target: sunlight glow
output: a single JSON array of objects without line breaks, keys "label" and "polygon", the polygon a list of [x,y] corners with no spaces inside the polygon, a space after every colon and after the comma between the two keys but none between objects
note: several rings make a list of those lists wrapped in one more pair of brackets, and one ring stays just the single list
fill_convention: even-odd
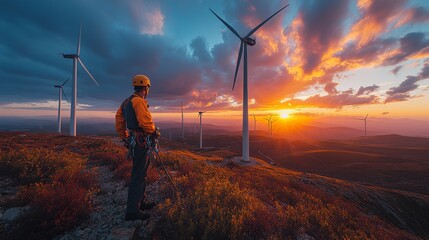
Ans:
[{"label": "sunlight glow", "polygon": [[284,119],[289,117],[289,113],[285,112],[280,112],[280,116],[283,120]]}]

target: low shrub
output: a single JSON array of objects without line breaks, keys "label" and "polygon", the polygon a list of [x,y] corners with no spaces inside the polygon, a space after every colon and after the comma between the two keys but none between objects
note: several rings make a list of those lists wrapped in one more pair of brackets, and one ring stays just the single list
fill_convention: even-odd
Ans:
[{"label": "low shrub", "polygon": [[45,148],[35,148],[29,149],[25,148],[21,148],[13,151],[2,153],[0,157],[0,162],[5,172],[4,174],[18,179],[24,183],[33,183],[46,180],[59,169],[63,169],[67,166],[82,166],[86,162],[77,154],[65,151],[63,152],[58,152]]},{"label": "low shrub", "polygon": [[8,235],[14,239],[48,239],[53,236],[72,228],[81,222],[89,216],[91,212],[91,199],[95,192],[98,186],[94,175],[84,170],[83,167],[69,166],[52,174],[52,181],[48,183],[36,183],[23,188],[18,195],[18,198],[24,199],[30,203],[30,211],[17,220]]},{"label": "low shrub", "polygon": [[193,192],[189,192],[187,196],[179,199],[175,202],[168,200],[159,208],[164,212],[165,219],[163,221],[165,229],[173,232],[162,231],[160,238],[168,238],[173,236],[178,239],[244,239],[249,237],[251,233],[245,231],[244,225],[245,219],[253,218],[255,210],[263,205],[259,201],[250,195],[248,191],[240,189],[237,184],[233,184],[226,179],[218,178],[210,178],[203,182],[195,188]]}]

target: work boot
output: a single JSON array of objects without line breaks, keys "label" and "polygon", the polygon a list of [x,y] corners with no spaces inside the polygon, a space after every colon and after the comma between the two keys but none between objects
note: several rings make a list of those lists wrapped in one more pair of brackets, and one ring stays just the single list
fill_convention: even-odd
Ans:
[{"label": "work boot", "polygon": [[142,201],[140,204],[140,210],[149,210],[156,206],[157,204],[154,202],[150,202]]},{"label": "work boot", "polygon": [[145,213],[141,212],[133,213],[127,212],[125,215],[125,219],[126,221],[139,220],[146,220],[150,218],[150,214],[149,213]]}]

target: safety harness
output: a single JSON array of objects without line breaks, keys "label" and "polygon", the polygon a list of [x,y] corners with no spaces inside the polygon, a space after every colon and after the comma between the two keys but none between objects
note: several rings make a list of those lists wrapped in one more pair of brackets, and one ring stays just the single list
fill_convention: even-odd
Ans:
[{"label": "safety harness", "polygon": [[158,159],[161,165],[175,191],[181,196],[181,195],[177,187],[174,183],[171,177],[166,169],[162,160],[159,153],[159,144],[158,139],[154,137],[150,134],[146,134],[139,126],[137,120],[131,101],[135,96],[134,94],[123,102],[121,106],[123,115],[126,121],[128,130],[129,136],[125,141],[128,146],[128,151],[127,158],[132,159],[134,158],[134,150],[136,146],[147,149],[146,155],[147,159],[146,164],[150,164],[150,161],[155,161],[158,165]]}]

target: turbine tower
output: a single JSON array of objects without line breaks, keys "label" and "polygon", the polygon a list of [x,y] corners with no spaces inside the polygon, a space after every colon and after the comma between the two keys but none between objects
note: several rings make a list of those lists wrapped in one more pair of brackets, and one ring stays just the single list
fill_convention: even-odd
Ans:
[{"label": "turbine tower", "polygon": [[54,87],[59,89],[59,93],[58,112],[58,133],[61,134],[61,107],[62,97],[64,94],[64,97],[67,101],[67,98],[63,90],[63,86],[66,84],[69,79],[67,79],[63,84],[59,85],[54,85]]},{"label": "turbine tower", "polygon": [[183,108],[182,99],[181,101],[181,112],[182,126],[181,124],[182,130],[182,141],[184,138],[184,117]]},{"label": "turbine tower", "polygon": [[361,119],[357,119],[359,120],[363,120],[364,121],[365,129],[365,136],[367,136],[367,121],[368,113],[365,118]]},{"label": "turbine tower", "polygon": [[254,131],[256,134],[256,117],[253,113],[254,123]]},{"label": "turbine tower", "polygon": [[266,121],[267,119],[268,131],[270,134],[270,124],[272,116],[271,114],[269,118],[264,118]]},{"label": "turbine tower", "polygon": [[200,119],[200,147],[202,150],[202,116],[204,112],[200,112],[202,111],[198,112],[198,115]]},{"label": "turbine tower", "polygon": [[73,78],[72,92],[71,101],[70,127],[70,135],[72,136],[76,136],[76,116],[77,96],[77,62],[79,62],[83,68],[98,87],[99,85],[98,83],[87,69],[81,60],[79,55],[80,53],[81,33],[82,25],[81,23],[79,34],[76,53],[68,54],[62,54],[64,58],[73,59],[73,70],[72,74]]},{"label": "turbine tower", "polygon": [[273,123],[279,120],[277,119],[276,119],[270,122],[270,131],[272,137],[273,134]]},{"label": "turbine tower", "polygon": [[247,45],[252,46],[256,44],[255,38],[250,38],[250,36],[258,30],[262,26],[277,14],[288,6],[289,4],[279,10],[264,21],[251,30],[245,37],[241,37],[236,30],[225,21],[217,15],[214,11],[210,9],[210,10],[230,31],[240,39],[240,48],[238,56],[233,85],[232,89],[234,90],[237,74],[239,67],[242,53],[244,52],[243,82],[243,98],[242,135],[243,136],[242,143],[242,162],[250,162],[249,151],[249,140],[248,117],[248,94],[247,71]]}]

